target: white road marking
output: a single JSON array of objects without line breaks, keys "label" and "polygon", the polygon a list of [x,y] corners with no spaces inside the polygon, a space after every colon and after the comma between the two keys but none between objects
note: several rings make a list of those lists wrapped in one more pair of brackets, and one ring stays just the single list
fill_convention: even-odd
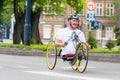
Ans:
[{"label": "white road marking", "polygon": [[[91,66],[87,66],[88,69],[95,69],[97,67]],[[71,69],[71,66],[67,67],[61,67],[64,69]]]},{"label": "white road marking", "polygon": [[36,74],[44,75],[57,77],[68,78],[78,79],[89,80],[114,80],[112,79],[107,79],[101,78],[87,77],[79,76],[81,75],[77,76],[67,74],[54,72],[42,71],[24,71],[24,72]]},{"label": "white road marking", "polygon": [[24,69],[29,67],[26,66],[18,66],[19,68],[23,68]]},{"label": "white road marking", "polygon": [[0,69],[8,67],[9,69],[9,67],[16,68],[26,69],[30,67],[24,66],[16,66],[18,67],[14,66],[0,66]]},{"label": "white road marking", "polygon": [[88,66],[86,67],[92,69],[93,67],[93,69],[97,67],[94,66]]}]

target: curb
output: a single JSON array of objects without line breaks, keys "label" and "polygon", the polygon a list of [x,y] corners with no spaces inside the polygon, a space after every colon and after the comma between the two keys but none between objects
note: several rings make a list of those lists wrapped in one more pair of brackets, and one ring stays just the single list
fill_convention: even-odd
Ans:
[{"label": "curb", "polygon": [[[0,47],[0,54],[14,55],[27,56],[45,56],[45,52],[44,51],[36,50],[27,50],[16,48],[8,48]],[[120,54],[105,54],[93,53],[89,53],[89,60],[102,61],[106,62],[104,61],[109,62],[115,62],[120,63]]]},{"label": "curb", "polygon": [[104,54],[94,53],[90,53],[89,56],[90,61],[91,60],[102,61],[106,62],[104,61],[109,62],[113,62],[120,63],[120,54],[106,54],[108,53]]},{"label": "curb", "polygon": [[44,55],[45,52],[44,51],[36,50],[27,50],[16,48],[8,48],[0,47],[0,54],[14,55],[27,56],[44,56],[45,54]]}]

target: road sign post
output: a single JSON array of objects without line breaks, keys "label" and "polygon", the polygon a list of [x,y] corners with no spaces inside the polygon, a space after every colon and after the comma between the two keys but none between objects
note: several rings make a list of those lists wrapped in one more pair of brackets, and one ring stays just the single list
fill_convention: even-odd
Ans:
[{"label": "road sign post", "polygon": [[94,20],[95,16],[95,12],[94,12],[96,8],[96,4],[93,0],[89,0],[86,6],[87,11],[88,9],[87,15],[87,19],[89,22]]}]

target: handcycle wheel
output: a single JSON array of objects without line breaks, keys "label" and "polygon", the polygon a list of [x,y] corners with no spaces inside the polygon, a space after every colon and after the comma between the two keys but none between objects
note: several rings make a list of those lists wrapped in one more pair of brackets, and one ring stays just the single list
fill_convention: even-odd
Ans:
[{"label": "handcycle wheel", "polygon": [[78,68],[79,61],[80,60],[76,59],[74,64],[71,65],[72,69],[76,71]]},{"label": "handcycle wheel", "polygon": [[57,61],[57,49],[55,45],[54,41],[51,40],[48,44],[47,46],[46,55],[46,63],[48,67],[50,70],[54,69],[55,66]]},{"label": "handcycle wheel", "polygon": [[80,43],[77,47],[76,53],[78,54],[78,61],[79,59],[78,67],[77,68],[80,73],[82,73],[86,70],[88,62],[88,49],[86,43]]}]

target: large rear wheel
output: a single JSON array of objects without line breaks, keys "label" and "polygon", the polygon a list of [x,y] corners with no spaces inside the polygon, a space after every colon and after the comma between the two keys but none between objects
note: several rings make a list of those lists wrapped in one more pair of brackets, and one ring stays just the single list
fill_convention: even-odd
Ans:
[{"label": "large rear wheel", "polygon": [[47,46],[46,55],[46,63],[48,67],[50,70],[54,69],[55,66],[57,61],[57,49],[55,45],[54,41],[51,40],[48,44]]},{"label": "large rear wheel", "polygon": [[79,59],[78,67],[77,68],[80,73],[82,73],[86,70],[88,62],[88,48],[86,44],[87,43],[80,43],[77,47],[76,53],[78,54],[78,61]]}]

